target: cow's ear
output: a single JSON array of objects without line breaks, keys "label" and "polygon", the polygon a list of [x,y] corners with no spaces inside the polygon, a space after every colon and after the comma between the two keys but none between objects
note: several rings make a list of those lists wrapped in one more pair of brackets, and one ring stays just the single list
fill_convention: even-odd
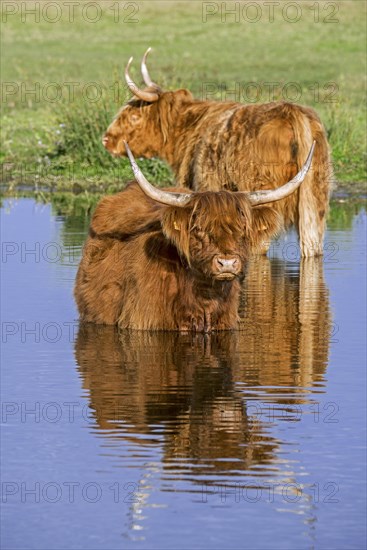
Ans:
[{"label": "cow's ear", "polygon": [[172,207],[167,207],[163,214],[161,223],[163,232],[165,236],[177,249],[180,255],[185,257],[189,262],[189,242],[190,234],[189,229],[190,219],[192,211],[188,208]]},{"label": "cow's ear", "polygon": [[262,252],[268,249],[270,240],[282,230],[281,216],[270,206],[259,206],[257,207],[253,207],[252,212],[253,217],[252,222],[252,232],[251,239],[253,252]]},{"label": "cow's ear", "polygon": [[179,90],[164,92],[160,99],[161,103],[165,105],[172,105],[181,103],[193,100],[193,95],[189,90],[185,89],[177,89]]},{"label": "cow's ear", "polygon": [[178,97],[181,102],[189,101],[191,101],[193,100],[193,96],[191,92],[189,90],[185,89],[180,89],[174,92],[177,99]]}]

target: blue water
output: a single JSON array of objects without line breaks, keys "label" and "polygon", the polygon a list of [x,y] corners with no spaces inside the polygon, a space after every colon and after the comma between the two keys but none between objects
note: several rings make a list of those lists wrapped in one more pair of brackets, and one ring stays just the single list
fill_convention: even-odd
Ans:
[{"label": "blue water", "polygon": [[50,205],[40,205],[29,199],[3,201],[2,216],[2,547],[8,549],[36,549],[295,548],[330,548],[361,549],[366,547],[366,473],[365,469],[366,387],[366,265],[366,213],[353,214],[349,223],[334,223],[326,236],[327,252],[322,260],[298,261],[292,234],[284,237],[270,249],[270,258],[257,258],[250,263],[241,301],[241,332],[211,335],[150,334],[79,325],[72,290],[88,220],[71,220],[55,214]]}]

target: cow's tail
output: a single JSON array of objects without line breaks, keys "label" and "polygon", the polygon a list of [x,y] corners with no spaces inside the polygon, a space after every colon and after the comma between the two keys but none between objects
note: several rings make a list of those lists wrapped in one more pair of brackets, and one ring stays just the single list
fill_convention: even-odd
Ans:
[{"label": "cow's tail", "polygon": [[292,125],[297,146],[297,166],[298,170],[304,164],[313,142],[316,142],[314,154],[311,167],[299,189],[298,212],[298,230],[302,257],[308,257],[322,254],[325,225],[331,189],[332,175],[329,148],[324,128],[314,112],[302,112],[293,110]]}]

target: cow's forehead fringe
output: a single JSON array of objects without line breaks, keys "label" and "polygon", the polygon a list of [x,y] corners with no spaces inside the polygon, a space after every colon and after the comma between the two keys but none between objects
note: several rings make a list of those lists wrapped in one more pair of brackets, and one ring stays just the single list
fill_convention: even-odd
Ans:
[{"label": "cow's forehead fringe", "polygon": [[190,228],[196,227],[213,232],[223,230],[234,232],[242,232],[244,223],[251,221],[251,206],[247,198],[242,194],[237,194],[224,191],[219,192],[211,192],[194,194],[190,203],[192,210],[190,221]]}]

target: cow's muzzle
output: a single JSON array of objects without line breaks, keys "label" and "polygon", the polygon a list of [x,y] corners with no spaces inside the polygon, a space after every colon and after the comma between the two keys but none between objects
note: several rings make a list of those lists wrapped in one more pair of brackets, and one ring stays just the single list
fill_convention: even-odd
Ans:
[{"label": "cow's muzzle", "polygon": [[121,154],[118,150],[116,138],[112,135],[108,133],[105,133],[102,138],[102,143],[106,150],[113,156],[120,156]]},{"label": "cow's muzzle", "polygon": [[231,280],[240,274],[241,268],[241,262],[238,256],[224,256],[216,255],[213,260],[213,270],[215,278],[219,280]]}]

